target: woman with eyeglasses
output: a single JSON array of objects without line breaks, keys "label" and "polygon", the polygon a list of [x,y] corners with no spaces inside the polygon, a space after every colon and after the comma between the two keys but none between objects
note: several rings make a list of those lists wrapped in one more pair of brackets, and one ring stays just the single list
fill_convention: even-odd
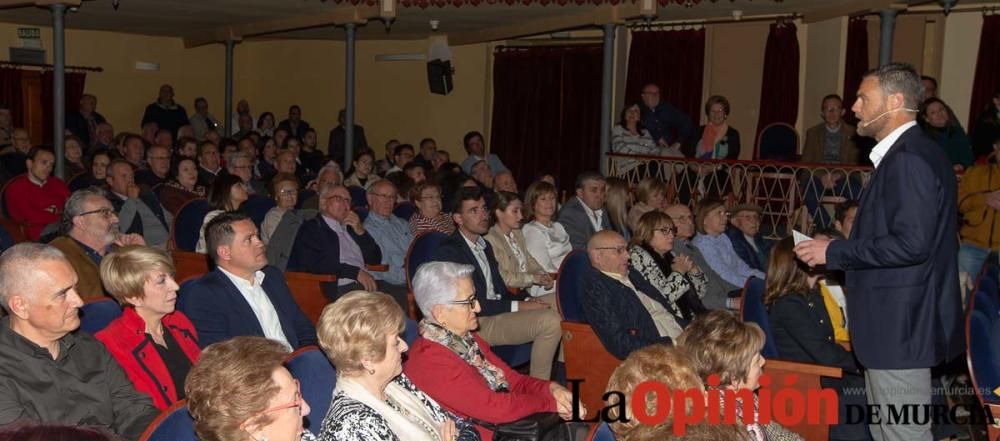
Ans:
[{"label": "woman with eyeglasses", "polygon": [[409,220],[409,224],[414,237],[429,231],[435,231],[450,235],[455,232],[455,225],[451,217],[442,212],[442,194],[440,185],[426,179],[414,187],[410,196],[417,209]]},{"label": "woman with eyeglasses", "polygon": [[208,196],[208,203],[210,211],[206,215],[201,226],[198,241],[196,247],[196,252],[203,254],[207,254],[207,246],[205,240],[205,227],[210,221],[223,212],[237,210],[249,197],[247,186],[239,176],[228,174],[217,176],[212,184]]},{"label": "woman with eyeglasses", "polygon": [[458,419],[417,388],[402,372],[402,354],[409,348],[400,335],[404,329],[404,318],[402,310],[393,298],[383,293],[363,291],[352,291],[324,309],[319,321],[317,332],[321,346],[337,369],[337,383],[329,410],[322,423],[319,438],[323,441],[479,441],[479,434],[469,423]]},{"label": "woman with eyeglasses", "polygon": [[197,364],[192,368],[185,385],[188,409],[193,418],[195,432],[201,440],[280,441],[315,441],[315,437],[303,428],[303,417],[309,415],[310,407],[302,398],[299,384],[282,364],[289,353],[287,348],[278,342],[261,337],[241,336],[213,344],[204,349]]},{"label": "woman with eyeglasses", "polygon": [[651,211],[639,217],[635,232],[630,243],[630,264],[637,271],[668,300],[668,305],[673,307],[671,313],[689,320],[706,310],[700,300],[706,294],[707,277],[688,255],[673,256],[671,252],[677,230],[669,216],[659,211]]},{"label": "woman with eyeglasses", "polygon": [[196,162],[193,158],[182,157],[173,168],[170,179],[160,188],[159,197],[162,205],[175,217],[183,205],[192,199],[203,198],[206,194],[206,190],[204,186],[198,184],[198,171]]},{"label": "woman with eyeglasses", "polygon": [[725,231],[728,224],[730,214],[723,203],[718,200],[706,199],[699,202],[696,209],[695,224],[698,233],[691,242],[701,252],[709,266],[727,282],[740,287],[744,286],[748,278],[755,277],[763,280],[765,276],[763,272],[752,268],[739,257]]},{"label": "woman with eyeglasses", "polygon": [[[574,416],[572,394],[560,384],[523,375],[512,369],[493,353],[488,344],[474,331],[479,325],[477,313],[481,310],[472,279],[475,267],[449,262],[431,262],[420,265],[412,282],[415,299],[424,317],[419,326],[420,337],[412,344],[408,361],[404,371],[413,383],[445,408],[463,418],[467,417],[490,424],[509,423],[541,412],[557,412],[565,421]],[[484,440],[492,439],[492,430],[477,423],[476,427]],[[580,404],[578,416],[586,418],[586,409]]]}]

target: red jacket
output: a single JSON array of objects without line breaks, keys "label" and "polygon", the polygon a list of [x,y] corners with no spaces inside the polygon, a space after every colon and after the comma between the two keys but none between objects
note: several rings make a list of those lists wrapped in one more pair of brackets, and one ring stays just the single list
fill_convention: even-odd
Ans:
[{"label": "red jacket", "polygon": [[64,182],[55,176],[50,176],[42,187],[29,180],[26,173],[13,178],[8,184],[4,193],[6,207],[12,219],[26,224],[26,235],[30,241],[37,241],[46,225],[59,221],[60,217],[70,193]]},{"label": "red jacket", "polygon": [[[461,417],[471,417],[490,423],[505,423],[517,420],[539,412],[556,412],[557,406],[550,390],[550,383],[514,371],[493,353],[487,343],[477,334],[473,334],[486,359],[504,371],[511,392],[493,392],[478,371],[444,346],[421,337],[415,340],[408,353],[408,360],[404,368],[405,373],[415,385],[445,408]],[[477,426],[483,440],[492,439],[492,431]]]},{"label": "red jacket", "polygon": [[[162,411],[177,401],[177,392],[170,375],[152,340],[145,333],[146,326],[144,321],[135,311],[134,307],[125,307],[122,316],[116,319],[96,335],[122,367],[138,391],[150,395],[155,406]],[[197,335],[193,325],[183,313],[176,311],[163,317],[162,324],[165,330],[170,333],[193,365],[197,362],[201,349],[197,341]]]}]

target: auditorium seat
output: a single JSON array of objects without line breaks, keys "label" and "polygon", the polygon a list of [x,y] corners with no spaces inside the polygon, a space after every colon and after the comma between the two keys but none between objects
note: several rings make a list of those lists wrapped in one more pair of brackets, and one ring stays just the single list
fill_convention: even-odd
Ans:
[{"label": "auditorium seat", "polygon": [[324,275],[299,272],[285,272],[285,279],[293,298],[306,316],[315,325],[318,321],[320,316],[328,301],[323,292],[323,287],[325,283],[336,283],[337,279],[334,275]]},{"label": "auditorium seat", "polygon": [[365,208],[368,206],[367,197],[367,192],[364,188],[356,186],[348,186],[347,188],[351,196],[351,204],[352,208]]},{"label": "auditorium seat", "polygon": [[179,284],[190,279],[199,277],[210,271],[212,267],[211,259],[207,255],[198,253],[192,251],[174,250],[171,253],[175,268],[175,279]]},{"label": "auditorium seat", "polygon": [[443,233],[433,231],[423,233],[415,237],[411,243],[406,256],[404,265],[406,272],[406,278],[408,290],[408,297],[409,309],[408,314],[410,318],[415,320],[419,318],[420,314],[414,300],[412,286],[412,279],[421,264],[431,261],[434,252],[438,246],[447,236]]},{"label": "auditorium seat", "polygon": [[403,219],[404,220],[409,221],[415,212],[416,208],[414,204],[408,201],[404,201],[396,205],[393,211],[394,215]]},{"label": "auditorium seat", "polygon": [[186,404],[186,400],[179,400],[160,414],[147,428],[140,437],[138,441],[199,441],[194,431],[193,419],[188,410]]},{"label": "auditorium seat", "polygon": [[337,378],[335,368],[323,352],[317,346],[308,346],[299,349],[286,358],[285,365],[293,377],[299,381],[302,398],[311,408],[309,416],[304,417],[304,428],[315,434],[319,434],[322,422],[326,415],[330,405]]},{"label": "auditorium seat", "polygon": [[256,194],[251,196],[239,207],[242,211],[248,214],[258,228],[259,229],[267,214],[270,209],[276,206],[275,202],[272,198],[265,195],[260,195]]},{"label": "auditorium seat", "polygon": [[93,335],[107,327],[111,322],[122,315],[122,308],[115,300],[109,297],[98,297],[87,300],[80,309],[80,329]]},{"label": "auditorium seat", "polygon": [[201,227],[205,217],[209,210],[207,199],[200,198],[190,200],[179,208],[173,222],[173,240],[175,249],[186,251],[194,252],[201,232]]},{"label": "auditorium seat", "polygon": [[616,439],[614,434],[611,430],[609,425],[605,422],[601,422],[597,427],[593,434],[591,441],[615,441]]}]

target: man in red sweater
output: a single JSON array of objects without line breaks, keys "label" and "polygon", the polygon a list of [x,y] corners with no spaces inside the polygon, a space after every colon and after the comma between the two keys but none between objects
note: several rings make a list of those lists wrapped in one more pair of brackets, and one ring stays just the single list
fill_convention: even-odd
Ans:
[{"label": "man in red sweater", "polygon": [[58,222],[69,194],[69,190],[63,181],[51,175],[54,164],[55,156],[52,151],[39,147],[35,147],[29,153],[26,162],[27,172],[14,178],[7,186],[4,196],[7,209],[11,219],[25,224],[25,232],[29,240],[34,241],[38,240],[43,230],[47,225]]}]

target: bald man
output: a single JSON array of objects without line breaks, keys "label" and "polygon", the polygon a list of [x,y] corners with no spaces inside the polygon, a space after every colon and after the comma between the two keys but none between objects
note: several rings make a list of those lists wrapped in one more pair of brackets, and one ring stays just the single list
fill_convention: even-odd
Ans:
[{"label": "bald man", "polygon": [[652,344],[668,344],[683,331],[684,322],[679,313],[639,272],[629,269],[629,250],[623,236],[612,230],[604,230],[594,234],[587,244],[587,251],[593,268],[585,276],[586,283],[581,301],[586,318],[607,350],[617,358],[624,359],[633,351]]}]

